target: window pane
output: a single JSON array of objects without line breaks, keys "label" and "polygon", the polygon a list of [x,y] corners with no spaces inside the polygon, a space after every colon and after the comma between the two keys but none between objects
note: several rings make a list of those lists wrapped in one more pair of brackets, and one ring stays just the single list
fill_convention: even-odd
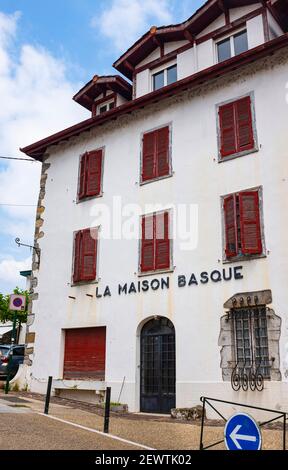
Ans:
[{"label": "window pane", "polygon": [[113,109],[115,106],[114,102],[111,102],[109,105],[109,110]]},{"label": "window pane", "polygon": [[101,114],[107,111],[107,105],[103,105],[105,106],[100,107],[99,112],[99,114]]},{"label": "window pane", "polygon": [[177,65],[176,65],[167,69],[167,85],[171,84],[177,81]]},{"label": "window pane", "polygon": [[161,71],[161,72],[154,75],[153,76],[153,89],[154,91],[159,89],[163,87],[164,87],[164,71]]},{"label": "window pane", "polygon": [[241,54],[242,53],[248,50],[248,44],[247,31],[242,31],[242,32],[234,36],[234,41],[235,55]]},{"label": "window pane", "polygon": [[218,62],[220,62],[228,59],[231,58],[231,51],[230,38],[229,38],[222,41],[217,44],[218,58]]}]

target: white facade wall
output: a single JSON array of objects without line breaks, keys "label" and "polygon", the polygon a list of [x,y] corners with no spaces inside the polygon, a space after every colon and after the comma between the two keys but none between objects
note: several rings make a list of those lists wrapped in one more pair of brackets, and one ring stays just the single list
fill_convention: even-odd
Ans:
[{"label": "white facade wall", "polygon": [[[177,63],[178,79],[184,78],[192,74],[217,64],[217,53],[214,39],[209,39],[201,43],[188,50],[177,55]],[[249,49],[259,46],[265,42],[264,32],[263,18],[261,14],[246,22],[247,28],[248,41]],[[147,69],[136,74],[136,98],[143,96],[151,91],[151,82],[150,77],[152,72],[155,73],[155,70],[151,71]],[[257,9],[261,5],[256,3],[245,7],[230,9],[230,20],[234,21]],[[225,25],[225,20],[224,15],[222,15],[197,36],[198,38],[212,32]],[[182,41],[178,42],[173,42],[165,44],[165,54],[174,50],[183,45],[188,44],[188,41]],[[158,48],[137,66],[140,67],[160,57],[160,49]],[[159,68],[159,70],[167,68],[167,63]]]},{"label": "white facade wall", "polygon": [[138,67],[140,67],[147,64],[148,63],[152,62],[152,61],[157,59],[160,58],[160,47],[158,47],[146,57],[140,63],[139,61]]},{"label": "white facade wall", "polygon": [[176,41],[168,42],[164,44],[164,53],[167,54],[175,50],[188,44],[189,44],[189,41],[187,40],[183,40],[185,41]]},{"label": "white facade wall", "polygon": [[200,71],[205,69],[215,64],[216,62],[216,57],[215,44],[213,40],[209,38],[209,40],[199,44],[196,46],[197,62],[197,71]]},{"label": "white facade wall", "polygon": [[[276,21],[269,11],[267,11],[267,15],[268,23],[269,26],[277,36],[279,36],[283,34],[283,32],[280,26]],[[270,39],[272,39],[271,37]]]},{"label": "white facade wall", "polygon": [[247,29],[248,43],[249,49],[251,49],[260,45],[264,43],[265,42],[264,31],[263,20],[262,15],[259,15],[247,21]]},{"label": "white facade wall", "polygon": [[116,101],[116,106],[120,106],[128,101],[126,100],[128,99],[126,99],[122,96],[119,94],[117,94]]},{"label": "white facade wall", "polygon": [[193,47],[177,55],[177,68],[178,80],[180,80],[186,77],[195,73],[196,73],[197,69],[196,57],[196,49],[197,48]]},{"label": "white facade wall", "polygon": [[149,69],[146,69],[141,72],[137,73],[136,78],[136,98],[137,98],[150,92],[150,84],[151,74]]},{"label": "white facade wall", "polygon": [[248,5],[240,7],[233,8],[229,9],[230,19],[231,23],[232,22],[244,16],[257,9],[262,7],[262,5],[259,1],[259,3],[253,3],[252,5]]},{"label": "white facade wall", "polygon": [[216,30],[221,27],[225,26],[225,18],[224,14],[222,14],[214,21],[209,24],[205,29],[201,31],[201,33],[196,36],[197,39]]},{"label": "white facade wall", "polygon": [[[139,411],[139,380],[140,350],[139,337],[142,324],[155,315],[168,317],[174,324],[176,332],[176,406],[189,406],[198,404],[201,395],[223,398],[288,410],[288,328],[287,305],[288,252],[286,225],[288,209],[287,156],[287,134],[288,106],[286,98],[288,64],[284,63],[271,69],[259,70],[254,74],[237,75],[208,90],[204,88],[192,97],[187,94],[168,103],[164,102],[107,126],[103,126],[72,140],[67,144],[50,149],[48,177],[46,187],[44,226],[45,237],[40,240],[41,254],[41,268],[38,274],[38,287],[39,299],[33,305],[35,320],[33,327],[36,332],[35,352],[32,370],[32,390],[44,392],[48,375],[61,380],[63,372],[64,328],[107,326],[106,353],[106,385],[112,386],[112,400],[117,401],[123,378],[125,382],[121,398],[121,403],[128,403],[130,411]],[[95,217],[103,204],[112,210],[114,196],[121,196],[123,204],[139,204],[143,213],[147,204],[159,203],[164,208],[183,203],[197,204],[199,209],[199,241],[196,249],[188,251],[180,250],[180,240],[173,241],[173,255],[174,273],[169,274],[171,286],[169,290],[118,296],[118,284],[138,282],[138,240],[104,240],[104,230],[108,223],[107,217]],[[224,302],[238,292],[272,289],[273,302],[271,306],[282,319],[280,350],[282,382],[265,382],[264,392],[233,392],[229,382],[223,383],[218,342]],[[222,237],[220,196],[262,185],[267,258],[233,263],[227,266],[243,266],[243,280],[181,288],[177,286],[177,276],[222,269]],[[256,114],[259,152],[219,164],[217,160],[216,104],[247,94],[253,91],[255,95]],[[140,150],[141,132],[172,122],[172,151],[173,177],[139,187]],[[101,225],[98,259],[99,291],[109,285],[112,297],[95,299],[95,285],[71,287],[73,232],[94,225]],[[105,150],[103,197],[76,204],[79,155],[85,151],[104,146]],[[151,279],[168,276],[154,275]],[[90,383],[92,389],[100,385]]]}]

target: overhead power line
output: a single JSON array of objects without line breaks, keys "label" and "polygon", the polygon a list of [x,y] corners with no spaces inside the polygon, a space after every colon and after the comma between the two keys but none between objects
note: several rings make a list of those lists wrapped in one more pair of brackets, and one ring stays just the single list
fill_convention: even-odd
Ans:
[{"label": "overhead power line", "polygon": [[39,161],[36,160],[23,158],[17,157],[1,156],[0,155],[0,159],[15,160],[25,161],[34,163]]},{"label": "overhead power line", "polygon": [[29,204],[14,204],[0,203],[0,206],[4,206],[19,207],[35,207],[38,205],[36,204],[31,205]]}]

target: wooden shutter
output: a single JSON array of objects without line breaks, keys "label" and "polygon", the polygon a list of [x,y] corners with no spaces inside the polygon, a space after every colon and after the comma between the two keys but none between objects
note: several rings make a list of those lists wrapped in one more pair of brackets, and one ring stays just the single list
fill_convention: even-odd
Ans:
[{"label": "wooden shutter", "polygon": [[106,344],[106,327],[95,327],[93,328],[70,329],[65,331],[64,373],[64,379],[84,379],[105,380],[105,366]]},{"label": "wooden shutter", "polygon": [[154,240],[155,236],[154,223],[154,219],[153,215],[151,216],[142,216],[142,229],[141,252],[141,272],[146,272],[154,270],[154,264],[155,253]]},{"label": "wooden shutter", "polygon": [[157,176],[159,177],[169,175],[170,168],[169,167],[169,128],[168,126],[158,130],[156,136],[156,152],[157,152],[156,156]]},{"label": "wooden shutter", "polygon": [[81,246],[82,232],[80,231],[76,233],[74,240],[74,258],[73,277],[73,281],[74,283],[79,281],[81,277]]},{"label": "wooden shutter", "polygon": [[249,96],[239,100],[235,103],[235,110],[237,125],[237,151],[239,152],[250,149],[254,147],[254,138],[252,121],[251,102],[250,96]]},{"label": "wooden shutter", "polygon": [[96,268],[97,246],[97,230],[93,229],[87,229],[82,231],[81,248],[81,268],[80,281],[88,281],[95,280],[96,276]]},{"label": "wooden shutter", "polygon": [[87,170],[86,196],[98,196],[101,192],[101,187],[102,165],[102,154],[103,154],[102,150],[98,150],[91,152],[87,153],[87,164],[86,162]]},{"label": "wooden shutter", "polygon": [[157,214],[153,217],[155,217],[155,223],[154,221],[156,227],[155,232],[155,240],[156,250],[155,269],[165,269],[170,267],[170,249],[169,226],[169,212],[164,213]]},{"label": "wooden shutter", "polygon": [[237,149],[236,136],[235,120],[234,113],[234,103],[230,103],[222,106],[219,109],[220,136],[221,143],[220,152],[222,157],[224,157],[236,153]]},{"label": "wooden shutter", "polygon": [[225,252],[227,258],[233,257],[237,255],[238,248],[237,233],[236,205],[236,200],[235,195],[231,195],[224,199],[224,213],[225,235]]},{"label": "wooden shutter", "polygon": [[155,164],[156,142],[156,132],[151,132],[144,134],[143,138],[142,161],[142,181],[149,181],[155,177]]},{"label": "wooden shutter", "polygon": [[78,197],[79,199],[83,199],[86,195],[86,161],[87,153],[85,153],[85,154],[81,156],[80,161],[79,176],[78,193]]},{"label": "wooden shutter", "polygon": [[259,196],[258,191],[249,191],[239,193],[240,220],[241,232],[241,245],[243,254],[261,254],[262,252],[261,230],[260,223]]}]

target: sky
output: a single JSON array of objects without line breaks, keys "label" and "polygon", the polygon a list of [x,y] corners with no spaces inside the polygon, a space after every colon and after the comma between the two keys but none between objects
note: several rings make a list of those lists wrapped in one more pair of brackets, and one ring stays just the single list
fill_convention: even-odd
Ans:
[{"label": "sky", "polygon": [[[199,0],[17,0],[0,0],[0,157],[6,156],[26,158],[18,149],[89,117],[89,112],[72,101],[72,96],[96,74],[101,75],[118,73],[111,66],[117,58],[153,25],[159,26],[181,22],[191,16],[204,1]],[[35,214],[39,190],[39,181],[41,166],[38,162],[31,162],[0,159],[0,293],[11,293],[16,286],[25,288],[25,279],[19,275],[19,271],[31,268],[31,249],[24,247],[17,247],[14,238],[19,237],[22,243],[33,245]]]}]

